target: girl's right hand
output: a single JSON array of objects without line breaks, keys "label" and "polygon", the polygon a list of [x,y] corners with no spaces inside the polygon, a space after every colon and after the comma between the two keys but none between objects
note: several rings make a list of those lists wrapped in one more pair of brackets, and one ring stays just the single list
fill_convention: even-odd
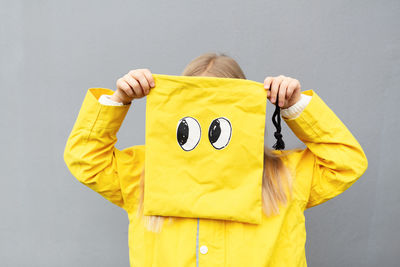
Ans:
[{"label": "girl's right hand", "polygon": [[149,69],[136,69],[130,71],[125,75],[117,80],[116,85],[117,89],[111,97],[110,96],[111,100],[125,104],[129,104],[133,99],[137,98],[141,98],[148,94],[151,87],[152,89],[155,85],[153,77]]}]

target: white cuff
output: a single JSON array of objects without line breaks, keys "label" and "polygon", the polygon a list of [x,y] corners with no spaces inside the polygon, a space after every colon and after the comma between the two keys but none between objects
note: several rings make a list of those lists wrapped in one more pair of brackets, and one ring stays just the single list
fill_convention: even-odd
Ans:
[{"label": "white cuff", "polygon": [[297,118],[310,101],[312,97],[312,96],[301,94],[301,99],[296,103],[290,107],[283,109],[280,110],[281,116],[286,118],[288,119],[292,119]]},{"label": "white cuff", "polygon": [[111,95],[109,95],[103,94],[103,96],[102,94],[98,100],[100,103],[100,104],[104,105],[115,106],[121,106],[125,105],[121,102],[117,102],[110,99]]}]

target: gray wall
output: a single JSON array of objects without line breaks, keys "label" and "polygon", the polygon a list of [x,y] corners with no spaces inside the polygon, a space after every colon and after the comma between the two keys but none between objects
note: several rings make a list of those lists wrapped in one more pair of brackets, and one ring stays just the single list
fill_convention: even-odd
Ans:
[{"label": "gray wall", "polygon": [[[87,90],[91,87],[106,87],[115,90],[115,81],[129,70],[147,67],[154,73],[179,75],[188,61],[205,52],[214,51],[227,53],[238,61],[248,78],[262,82],[266,76],[284,75],[299,78],[303,90],[314,89],[348,127],[363,147],[369,161],[369,168],[357,182],[340,196],[305,212],[307,224],[307,258],[309,266],[398,266],[400,244],[399,217],[399,181],[397,176],[400,125],[398,108],[400,76],[399,1],[208,1],[15,1],[0,1],[0,46],[1,129],[0,230],[0,266],[128,266],[128,219],[125,212],[82,185],[70,174],[63,160],[63,149]],[[119,132],[117,149],[144,143],[145,98],[135,101]],[[304,146],[283,122],[285,140],[288,148]],[[271,120],[273,105],[268,102],[268,129],[274,129]],[[267,144],[270,148],[274,141],[272,133],[268,133]]]}]

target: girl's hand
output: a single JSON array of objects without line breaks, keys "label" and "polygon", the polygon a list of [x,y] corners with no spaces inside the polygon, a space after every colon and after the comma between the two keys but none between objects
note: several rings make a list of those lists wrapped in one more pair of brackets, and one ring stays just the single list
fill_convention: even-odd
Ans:
[{"label": "girl's hand", "polygon": [[279,97],[279,101],[278,106],[285,109],[297,103],[301,98],[301,86],[298,80],[281,75],[276,77],[266,77],[264,81],[264,88],[268,90],[267,94],[267,98],[269,99],[271,103],[275,104],[278,95]]},{"label": "girl's hand", "polygon": [[125,104],[129,104],[133,99],[137,98],[141,98],[148,94],[151,87],[152,89],[155,85],[153,77],[149,69],[136,69],[130,71],[125,75],[117,80],[116,85],[117,89],[111,97],[110,96],[111,100],[124,103]]}]

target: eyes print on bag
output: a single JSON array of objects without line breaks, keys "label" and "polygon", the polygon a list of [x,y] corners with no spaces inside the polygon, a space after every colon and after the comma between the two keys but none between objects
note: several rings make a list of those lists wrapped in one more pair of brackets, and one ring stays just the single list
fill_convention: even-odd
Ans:
[{"label": "eyes print on bag", "polygon": [[178,143],[181,147],[183,150],[188,151],[192,150],[196,147],[200,140],[201,134],[201,130],[199,122],[194,118],[192,117],[185,117],[181,119],[180,119],[178,123],[177,130],[177,139]]},{"label": "eyes print on bag", "polygon": [[[194,149],[198,144],[200,140],[201,136],[201,128],[199,123],[196,119],[192,117],[187,116],[179,120],[177,127],[177,141],[181,148],[185,151],[190,151]],[[214,148],[220,150],[228,145],[232,134],[232,127],[230,122],[227,118],[223,117],[219,117],[211,122],[208,133],[208,137],[211,144]]]},{"label": "eyes print on bag", "polygon": [[232,127],[230,122],[227,118],[223,117],[219,117],[221,118],[214,119],[210,125],[208,134],[209,140],[213,147],[219,150],[227,146],[230,140],[232,132]]}]

